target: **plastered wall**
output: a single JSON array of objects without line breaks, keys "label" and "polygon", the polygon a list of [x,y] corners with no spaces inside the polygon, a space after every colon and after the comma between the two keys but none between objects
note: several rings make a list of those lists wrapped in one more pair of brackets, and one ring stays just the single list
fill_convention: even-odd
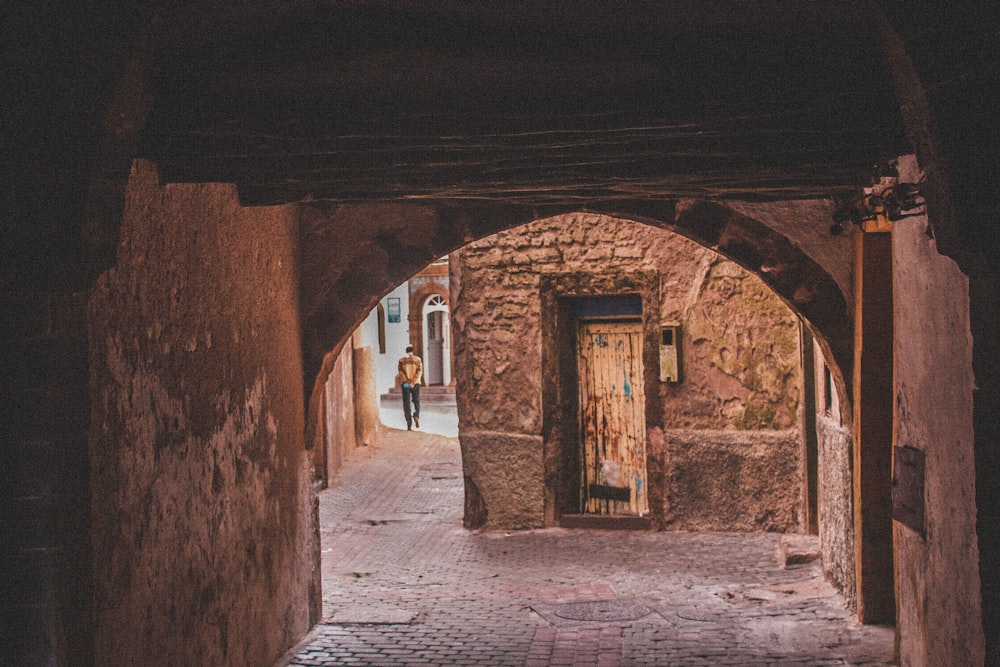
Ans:
[{"label": "plastered wall", "polygon": [[90,436],[95,596],[95,662],[105,665],[270,665],[312,625],[318,609],[318,550],[310,465],[305,449],[296,273],[298,230],[294,208],[240,209],[232,185],[160,185],[153,165],[137,160],[130,175],[117,262],[92,288],[88,309],[92,404]]},{"label": "plastered wall", "polygon": [[968,280],[952,260],[937,253],[935,241],[927,234],[927,218],[920,216],[896,222],[893,232],[893,276],[895,296],[897,434],[895,445],[919,449],[925,456],[925,481],[923,492],[925,523],[923,533],[896,521],[895,526],[898,560],[898,605],[901,665],[920,667],[984,664],[984,641],[981,614],[979,551],[976,537],[975,474],[972,413],[975,384],[972,368],[972,340],[969,321]]},{"label": "plastered wall", "polygon": [[[379,397],[375,387],[375,354],[371,347],[355,347],[348,343],[338,354],[324,386],[323,429],[317,429],[315,446],[311,450],[315,471],[315,478],[321,485],[329,485],[352,452],[359,447],[372,445],[381,426],[379,411]],[[357,332],[351,342],[359,342],[362,338]]]},{"label": "plastered wall", "polygon": [[354,386],[354,363],[353,346],[345,345],[334,364],[325,384],[324,427],[321,441],[313,450],[313,455],[322,463],[317,471],[317,478],[328,482],[342,466],[344,460],[358,445],[355,395]]},{"label": "plastered wall", "polygon": [[[386,393],[395,386],[398,359],[405,353],[405,348],[409,343],[409,314],[408,283],[403,283],[382,298],[381,303],[386,312],[385,335],[385,353],[379,351],[378,328],[378,310],[372,310],[359,328],[362,344],[373,349],[374,355],[375,379],[375,390],[380,393]],[[399,299],[400,315],[398,322],[388,322],[388,298]]]}]

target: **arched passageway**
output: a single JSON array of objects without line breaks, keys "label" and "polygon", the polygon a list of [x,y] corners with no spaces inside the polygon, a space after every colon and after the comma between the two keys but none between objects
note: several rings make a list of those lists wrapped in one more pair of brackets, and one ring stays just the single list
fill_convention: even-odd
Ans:
[{"label": "arched passageway", "polygon": [[[836,267],[829,272],[821,271],[800,271],[793,274],[808,282],[805,288],[791,280],[779,270],[773,269],[762,271],[761,267],[777,266],[781,264],[789,266],[816,266],[808,257],[796,259],[794,251],[788,252],[789,244],[779,238],[769,242],[767,235],[745,239],[740,230],[746,226],[753,223],[753,219],[724,211],[726,207],[712,206],[705,209],[714,216],[709,218],[711,228],[717,232],[719,241],[716,246],[724,246],[727,239],[736,239],[735,249],[739,252],[745,252],[757,262],[757,268],[766,282],[769,278],[774,281],[783,289],[790,293],[789,301],[797,301],[803,305],[802,310],[816,307],[813,295],[834,293],[840,296],[840,300],[833,302],[841,304],[841,313],[845,310],[842,305],[846,301],[830,276],[839,271]],[[216,193],[206,190],[187,190],[174,186],[167,186],[171,196],[156,205],[161,207],[165,214],[178,221],[188,215],[198,215],[202,207],[214,201],[224,201],[228,195],[224,190]],[[130,224],[135,225],[133,234],[141,236],[149,214],[150,208],[148,204],[143,204],[144,199],[151,203],[158,199],[157,190],[163,187],[153,185],[155,181],[154,174],[147,165],[138,164],[133,176],[132,201],[135,205],[134,211],[144,211],[144,217],[128,217]],[[365,315],[360,304],[370,303],[379,297],[379,292],[370,293],[370,297],[364,297],[365,292],[382,281],[388,284],[389,278],[385,278],[380,281],[366,281],[359,286],[360,290],[352,292],[354,297],[363,296],[347,305],[344,301],[334,301],[334,312],[341,318],[353,317],[359,320]],[[376,214],[383,218],[387,215],[402,216],[412,213],[432,220],[434,212],[424,207],[409,207],[398,206],[388,207],[382,206],[370,211],[363,207],[344,208],[336,207],[332,210],[334,216],[338,216],[361,213],[365,215]],[[329,274],[329,264],[322,264],[326,271],[309,272],[310,265],[306,256],[304,266],[305,270],[301,275],[303,281],[300,286],[303,301],[310,292],[309,287],[327,281]],[[171,266],[184,266],[178,261],[176,252],[173,254],[165,253],[160,256],[169,258],[163,268],[165,273],[146,273],[146,269],[133,275],[137,277],[145,275],[141,280],[154,282],[165,280],[169,283],[175,280],[171,273]],[[322,229],[327,225],[322,223],[316,205],[299,209],[301,230]],[[341,286],[353,284],[353,278],[348,274],[351,266],[373,266],[372,262],[361,263],[346,257],[344,263],[336,265],[343,272],[337,276],[335,282]],[[167,502],[164,507],[171,505],[176,501],[169,499],[183,497],[187,495],[184,485],[180,483],[172,487],[163,487],[168,494],[157,498],[155,507]],[[225,465],[237,465],[233,470],[234,480],[238,481],[239,474],[239,461],[242,456],[232,459],[222,453],[235,444],[239,446],[239,440],[232,441],[227,438],[219,441],[221,459],[220,464],[225,460],[233,461]],[[132,469],[132,473],[126,473],[129,468],[123,468],[111,459],[100,468],[113,469],[118,466],[119,474],[113,485],[120,485],[131,475],[138,471]],[[208,338],[201,340],[195,338],[185,342],[185,351],[193,353],[202,348],[210,350]],[[118,290],[112,284],[124,285],[123,281],[131,280],[123,265],[123,271],[114,277],[114,283],[109,283],[108,287],[112,292]],[[217,484],[225,484],[228,474],[224,465],[220,465],[212,474],[213,479],[218,480]],[[256,209],[253,214],[267,216],[273,215],[286,216],[288,212],[281,209]],[[270,266],[280,272],[283,262],[276,259],[271,263],[264,255],[258,255],[261,266]],[[307,245],[319,257],[324,256],[325,249],[319,240],[315,240]],[[303,330],[303,348],[306,350],[318,348],[317,342],[310,343],[309,335],[310,329]],[[678,216],[677,220],[685,220],[695,227],[704,222],[696,216],[687,215],[686,217]],[[246,409],[250,419],[255,419],[261,408],[255,404],[248,404]],[[163,413],[164,404],[161,398],[149,404],[154,409],[152,414]],[[350,247],[363,253],[369,252],[370,245],[360,242]],[[185,319],[196,318],[191,322],[195,322],[203,311],[199,308],[184,316]],[[202,252],[202,245],[197,243],[190,246],[186,252]],[[823,212],[828,211],[829,203],[820,202],[814,205]],[[118,400],[112,392],[109,396],[107,406],[114,406]],[[842,323],[834,323],[833,332],[843,331],[846,327]],[[120,538],[114,545],[108,543],[107,548],[114,550],[122,547]],[[142,311],[131,312],[130,318],[142,319]],[[114,344],[106,348],[111,354],[120,355]],[[245,215],[238,208],[230,208],[233,216]],[[155,242],[160,243],[155,237],[146,237],[143,243]],[[428,248],[427,257],[433,257],[440,253]],[[184,303],[183,297],[173,296],[178,306]],[[240,336],[234,333],[232,338],[239,348]],[[122,405],[123,415],[128,414],[135,408],[126,408]],[[154,455],[161,456],[171,450],[154,451]],[[162,333],[158,336],[154,330],[152,341],[160,340]],[[166,415],[162,414],[154,419],[161,423]],[[762,239],[759,245],[752,244],[753,238]],[[343,299],[345,295],[341,293],[334,293],[337,299]],[[313,423],[314,415],[309,415],[307,423]],[[160,353],[169,352],[170,348],[161,348]],[[133,399],[127,399],[132,402],[138,394],[132,392]],[[178,420],[172,427],[181,427]],[[344,248],[338,245],[338,251],[343,252]],[[825,322],[832,319],[827,313]],[[817,303],[831,303],[829,299]],[[821,311],[817,311],[821,319],[824,315]],[[112,337],[107,340],[112,343],[116,339]],[[136,376],[134,371],[125,375]],[[217,204],[211,204],[210,208],[217,208]],[[220,343],[212,342],[216,349]],[[174,243],[165,238],[162,242]],[[317,283],[309,282],[311,276]],[[167,341],[159,344],[173,345]],[[777,248],[778,252],[767,250]],[[140,602],[141,598],[136,598],[136,603]],[[298,530],[305,529],[301,524]],[[286,522],[286,526],[295,525]],[[328,217],[325,224],[330,224]],[[316,309],[322,310],[321,304]],[[212,341],[217,340],[213,334]],[[387,259],[393,256],[386,254]],[[114,363],[109,367],[117,367]],[[142,526],[141,521],[136,527]],[[208,298],[206,293],[202,298]],[[115,452],[109,452],[113,457]],[[351,312],[357,313],[351,316]]]},{"label": "arched passageway", "polygon": [[[129,662],[141,653],[186,662],[266,664],[318,617],[299,613],[319,594],[299,565],[315,562],[303,425],[306,399],[330,349],[338,347],[376,296],[436,256],[517,222],[584,208],[678,225],[693,210],[691,233],[777,284],[786,279],[781,249],[759,255],[758,236],[816,260],[826,244],[829,217],[795,213],[802,200],[856,195],[871,162],[913,151],[918,155],[930,217],[901,221],[871,254],[867,287],[885,286],[885,261],[892,260],[894,340],[880,349],[881,369],[894,357],[888,412],[894,427],[879,451],[898,445],[914,462],[905,483],[922,518],[892,523],[900,560],[900,647],[909,664],[977,664],[1000,655],[997,462],[998,352],[996,206],[996,96],[996,7],[981,5],[967,12],[883,2],[825,5],[772,0],[743,12],[730,3],[671,4],[586,3],[568,13],[557,3],[512,16],[494,3],[375,3],[356,13],[356,5],[302,2],[275,8],[263,0],[233,9],[137,3],[75,15],[58,5],[15,9],[10,33],[22,35],[10,71],[10,222],[4,276],[6,313],[9,498],[19,529],[10,544],[17,585],[9,614],[27,626],[42,612],[45,628],[22,627],[38,644],[6,643],[22,657],[38,650],[55,661]],[[858,327],[825,336],[859,407],[866,347]],[[781,293],[792,303],[859,303],[857,275],[829,272],[840,292]],[[890,309],[867,311],[873,332]],[[190,632],[183,642],[163,630],[179,625]],[[313,275],[321,290],[301,290]]]},{"label": "arched passageway", "polygon": [[[457,449],[453,451],[449,469],[445,473],[439,464],[420,465],[416,459],[418,450],[424,446],[415,433],[402,433],[403,440],[394,443],[391,436],[384,436],[375,453],[366,450],[362,471],[347,470],[332,483],[331,497],[337,498],[334,505],[348,512],[344,523],[337,519],[337,536],[324,546],[327,557],[324,568],[327,585],[325,592],[326,602],[330,604],[328,625],[318,631],[293,660],[293,664],[314,664],[310,654],[348,656],[373,661],[434,659],[440,651],[455,650],[466,659],[492,651],[489,660],[499,665],[509,660],[522,662],[529,651],[543,650],[531,643],[537,621],[521,613],[502,612],[502,621],[477,604],[479,592],[472,592],[458,570],[477,580],[480,575],[474,563],[495,563],[497,556],[476,542],[475,534],[462,536],[432,523],[442,514],[453,529],[461,519],[460,506],[442,507],[432,503],[420,508],[421,522],[412,522],[405,516],[407,511],[417,512],[408,502],[421,494],[427,485],[440,486],[448,483],[441,481],[452,475],[455,482],[451,489],[460,488],[460,462]],[[532,390],[521,382],[514,382],[504,372],[492,377],[511,361],[519,374],[530,374],[543,364],[530,352],[536,347],[530,326],[519,336],[513,336],[505,329],[492,330],[485,315],[496,309],[504,310],[510,316],[526,322],[543,314],[528,303],[523,303],[522,294],[510,295],[510,285],[520,285],[530,293],[538,291],[538,285],[525,279],[536,271],[541,277],[554,270],[569,282],[582,270],[572,251],[573,241],[557,242],[558,230],[568,236],[577,235],[589,262],[584,272],[593,281],[600,274],[613,291],[622,287],[613,281],[634,273],[643,262],[650,262],[649,253],[657,254],[665,266],[676,265],[672,272],[650,282],[673,296],[662,298],[676,307],[677,289],[670,290],[661,282],[691,280],[690,272],[689,260],[678,255],[692,252],[696,245],[664,230],[590,214],[575,214],[526,225],[500,235],[504,240],[489,238],[476,245],[480,254],[473,254],[466,260],[462,251],[452,255],[452,272],[457,291],[473,305],[461,316],[462,326],[473,330],[466,333],[477,339],[486,339],[486,348],[490,348],[489,339],[496,335],[497,349],[486,352],[489,359],[480,374],[469,371],[464,382],[459,370],[460,403],[466,401],[466,428],[472,431],[468,438],[463,436],[462,450],[468,455],[475,447],[475,440],[485,435],[490,441],[483,452],[474,453],[473,465],[465,464],[466,493],[465,518],[467,523],[476,503],[469,504],[470,495],[468,485],[471,479],[481,488],[485,489],[482,466],[482,455],[492,456],[501,455],[506,470],[496,477],[511,476],[519,479],[518,490],[529,496],[542,496],[543,479],[551,475],[526,469],[525,463],[539,458],[538,453],[542,448],[541,441],[524,449],[514,445],[517,439],[525,440],[524,435],[509,433],[483,433],[479,419],[471,417],[481,409],[471,394],[484,393],[492,397],[486,403],[502,424],[517,432],[521,429],[507,416],[521,414],[524,403],[533,404]],[[643,578],[641,562],[659,563],[655,554],[658,548],[674,554],[686,553],[692,545],[671,542],[665,535],[659,544],[652,538],[647,547],[653,550],[642,555],[623,548],[615,561],[622,571],[618,573],[592,571],[589,558],[596,555],[600,563],[606,559],[598,543],[606,541],[606,535],[595,533],[591,543],[579,535],[572,538],[555,533],[546,544],[525,544],[524,548],[535,554],[537,560],[525,559],[520,564],[520,587],[504,592],[497,590],[485,594],[492,602],[487,606],[539,604],[533,576],[559,578],[566,581],[565,595],[570,595],[583,584],[569,572],[588,572],[588,576],[600,581],[600,599],[608,600],[623,593],[623,587],[637,586],[649,595],[662,595],[672,600],[670,614],[694,614],[680,602],[677,581],[667,581],[660,577],[658,582],[636,583]],[[630,660],[641,654],[654,661],[697,655],[699,642],[672,644],[661,637],[656,646],[644,644],[640,636],[627,631],[617,644],[618,655],[628,655]],[[760,572],[748,574],[734,562],[726,565],[724,553],[745,553],[738,537],[733,536],[729,543],[713,545],[719,559],[712,567],[734,574],[728,585],[750,590],[763,583],[754,579]],[[833,528],[825,540],[852,549],[853,539],[837,532],[852,529],[849,506],[842,505],[844,498],[827,497],[822,500]],[[460,650],[439,646],[437,639],[451,635],[439,625],[459,610],[465,620],[462,630],[452,638],[481,636],[483,641],[464,644]],[[712,578],[709,569],[698,572],[685,570],[685,575],[704,582],[693,585],[698,592],[689,601],[696,607],[719,601],[714,588],[705,582]],[[392,461],[383,465],[390,470],[393,490],[376,493],[366,486],[357,489],[355,484],[360,475],[368,484],[387,475],[367,470],[378,466],[376,457],[387,455]],[[398,624],[395,628],[357,634],[351,624],[361,619],[387,619],[390,607],[395,611]],[[842,466],[831,477],[848,479],[847,485],[839,489],[840,494],[850,496],[850,461],[846,451],[839,451],[837,460],[825,459],[825,466]],[[887,635],[873,629],[867,639],[857,638],[861,644],[882,636],[866,649],[870,658],[879,654],[888,661],[891,651]],[[365,557],[363,549],[351,542],[353,533],[347,527],[355,522],[374,537],[364,539],[383,545]],[[790,475],[766,479],[764,486],[797,495],[798,470]],[[362,499],[374,495],[379,497],[399,495],[401,509],[394,514],[380,500],[377,509],[365,509]],[[747,642],[723,642],[716,648],[730,658],[738,654],[747,660],[754,653]],[[490,516],[493,528],[508,527],[501,521],[515,513],[497,504],[491,506]],[[498,637],[517,636],[519,641],[502,640],[503,646],[494,646],[479,629],[481,623],[490,623]],[[433,605],[425,592],[420,603],[412,597],[424,578],[434,581]],[[405,642],[417,653],[388,658],[392,653],[391,644]],[[828,393],[822,401],[823,409],[832,408],[837,399],[831,382],[823,378]],[[646,259],[609,261],[613,247],[627,248],[629,256]],[[777,457],[787,457],[785,464],[795,468],[802,463],[795,448],[791,452],[783,450]],[[468,271],[469,267],[485,264],[497,269],[484,278]],[[803,655],[818,660],[825,649],[813,645],[809,648],[800,647]],[[718,281],[724,286],[737,277],[733,270],[721,268]],[[540,256],[553,256],[557,247],[561,261],[546,267]],[[450,561],[453,555],[460,559],[471,552],[479,554],[463,565]],[[392,594],[373,592],[383,590],[386,578],[396,581]],[[833,518],[831,507],[839,503],[847,515]],[[703,372],[692,365],[688,370],[694,382],[699,382],[698,374]],[[772,652],[790,657],[786,652],[793,649],[774,645]],[[844,568],[845,553],[840,553],[833,569]],[[839,446],[849,441],[849,429],[839,434]],[[400,560],[380,558],[379,554],[405,554]],[[627,232],[628,226],[647,230],[646,235]],[[491,583],[501,588],[512,585],[504,578]],[[708,256],[716,254],[702,249],[707,266],[715,266]],[[766,561],[775,544],[768,542],[763,551]],[[555,570],[546,571],[542,563],[561,563]],[[545,386],[558,387],[558,382],[549,374]],[[671,499],[679,505],[686,501],[682,492]],[[353,554],[341,562],[333,555],[340,552]],[[478,366],[467,351],[462,355],[466,362]],[[360,646],[367,658],[353,654],[353,649]],[[384,526],[379,516],[396,516]],[[838,413],[827,412],[826,417],[836,423]],[[425,559],[425,552],[441,552],[433,559]],[[813,634],[814,630],[800,628],[791,632]],[[854,633],[849,620],[841,631]],[[618,579],[619,574],[634,578],[631,583]],[[361,577],[349,575],[353,570],[368,573]],[[457,604],[453,595],[463,595],[464,602]],[[649,239],[661,239],[660,245],[649,245]],[[684,443],[689,448],[696,443],[697,437]],[[508,499],[512,505],[521,505],[521,499]],[[828,649],[835,653],[843,647],[831,645]],[[706,432],[701,431],[700,438],[713,439]],[[853,581],[848,581],[848,593],[853,593]],[[752,514],[755,510],[745,506],[742,512]],[[718,327],[727,318],[719,313]],[[680,292],[690,291],[692,286],[679,287]],[[630,272],[622,269],[631,263],[635,265]],[[491,504],[499,501],[491,490]],[[567,559],[574,560],[575,566],[564,565]],[[507,394],[497,390],[498,385],[507,388]],[[725,634],[730,631],[717,626],[718,632]],[[614,242],[600,239],[601,232]],[[740,491],[731,487],[728,492],[735,495]],[[605,256],[599,249],[602,244],[608,252]],[[536,518],[520,517],[541,522],[541,514]],[[573,547],[567,549],[566,540],[572,540]],[[555,445],[549,443],[544,448],[551,451]],[[818,564],[809,576],[819,573]],[[658,323],[660,318],[651,315],[652,322]],[[531,248],[538,247],[538,255],[532,254]],[[698,328],[692,319],[686,325]],[[718,528],[736,528],[736,523]],[[650,626],[651,637],[658,632]],[[673,237],[673,244],[662,242]],[[797,331],[793,325],[793,338],[797,337]],[[759,307],[774,307],[759,302]],[[653,310],[659,311],[661,307],[658,303]],[[753,291],[745,285],[740,289]],[[408,547],[420,543],[420,548]],[[748,332],[755,337],[762,334]],[[345,349],[344,353],[358,352]],[[701,508],[712,512],[714,508]]]}]

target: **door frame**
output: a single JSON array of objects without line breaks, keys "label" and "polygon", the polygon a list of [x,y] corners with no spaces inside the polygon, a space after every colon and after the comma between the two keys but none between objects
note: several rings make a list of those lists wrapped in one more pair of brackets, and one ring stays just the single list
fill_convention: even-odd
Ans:
[{"label": "door frame", "polygon": [[[422,305],[422,350],[424,365],[425,384],[431,384],[426,380],[427,372],[430,367],[430,339],[428,329],[429,317],[432,313],[441,312],[441,319],[442,352],[440,373],[442,382],[436,383],[445,386],[450,384],[452,379],[451,374],[450,353],[450,314],[448,301],[443,296],[436,294],[431,294],[424,301]],[[440,299],[441,303],[434,304],[435,296]]]},{"label": "door frame", "polygon": [[542,387],[542,422],[545,498],[545,524],[558,527],[561,516],[578,513],[581,499],[580,477],[581,473],[576,338],[578,324],[574,305],[575,299],[586,297],[637,295],[641,298],[643,385],[646,400],[645,413],[649,513],[648,518],[654,528],[662,527],[665,507],[665,477],[662,436],[663,405],[666,388],[658,381],[658,334],[660,315],[659,273],[655,271],[637,271],[617,274],[543,274],[540,278],[540,297],[542,340],[542,377],[547,378]]}]

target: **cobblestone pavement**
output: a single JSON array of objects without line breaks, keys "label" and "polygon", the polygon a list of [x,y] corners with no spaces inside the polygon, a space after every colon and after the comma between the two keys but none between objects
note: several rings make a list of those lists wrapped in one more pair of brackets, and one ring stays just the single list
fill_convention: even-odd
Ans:
[{"label": "cobblestone pavement", "polygon": [[423,433],[387,430],[376,447],[358,452],[320,498],[323,562],[324,620],[281,664],[298,667],[325,665],[611,666],[766,665],[892,665],[893,630],[860,625],[822,577],[817,562],[782,567],[776,534],[657,533],[552,529],[504,533],[469,532],[460,527],[464,497],[458,440]]}]

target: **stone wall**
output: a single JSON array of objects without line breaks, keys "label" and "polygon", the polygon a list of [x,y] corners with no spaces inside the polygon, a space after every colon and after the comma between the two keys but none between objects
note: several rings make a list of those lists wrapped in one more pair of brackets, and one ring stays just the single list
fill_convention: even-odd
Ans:
[{"label": "stone wall", "polygon": [[827,577],[842,593],[852,608],[856,605],[853,485],[852,474],[852,441],[850,430],[841,425],[840,420],[822,414],[817,416],[817,430],[819,469],[818,481],[820,546],[824,571]]},{"label": "stone wall", "polygon": [[664,432],[667,485],[665,523],[672,529],[699,531],[724,530],[745,531],[786,531],[800,528],[804,521],[800,487],[801,439],[798,430],[766,431],[722,430],[686,430],[672,429]]},{"label": "stone wall", "polygon": [[[542,377],[544,318],[553,317],[541,292],[545,276],[560,276],[567,285],[578,279],[590,289],[599,289],[600,276],[654,275],[651,324],[681,323],[682,382],[672,384],[653,382],[647,389],[647,427],[675,431],[679,429],[719,430],[737,483],[725,504],[684,517],[681,503],[651,509],[653,514],[682,527],[689,520],[704,528],[788,530],[799,527],[802,470],[798,426],[800,386],[799,325],[797,318],[760,280],[710,250],[666,230],[594,214],[574,214],[537,221],[466,246],[452,258],[453,333],[457,369],[460,433],[465,451],[501,446],[509,434],[541,437],[543,421],[553,405],[543,405],[543,385],[560,384],[556,394],[576,391],[560,378]],[[539,458],[526,455],[497,457],[517,466],[522,485],[506,485],[502,511],[484,490],[498,485],[498,478],[512,473],[480,465],[466,471],[480,496],[489,528],[540,525],[556,517],[551,508],[558,484],[547,471],[543,490],[535,488],[542,473],[534,468]],[[679,449],[650,465],[667,471],[660,497],[667,498],[676,484],[668,472],[711,476],[711,462],[720,452],[717,442],[685,442],[684,458]],[[749,472],[756,470],[763,475],[780,472],[783,485],[768,476],[767,485],[786,488],[757,501],[760,486]],[[539,514],[537,499],[527,503],[520,494],[534,495],[547,493],[545,514]],[[741,506],[749,509],[736,520],[731,508]],[[509,507],[521,507],[523,512],[511,517]],[[703,447],[702,457],[689,448]]]},{"label": "stone wall", "polygon": [[493,528],[521,529],[541,527],[544,509],[543,440],[538,436],[490,431],[469,431],[460,427],[460,439],[466,488],[466,516],[463,523],[470,528],[486,526]]},{"label": "stone wall", "polygon": [[798,322],[787,306],[758,280],[736,265],[700,248],[700,260],[684,266],[678,255],[690,252],[691,242],[675,237],[680,247],[671,249],[663,262],[694,271],[690,275],[676,271],[661,282],[661,319],[683,322],[683,382],[665,386],[664,419],[668,428],[733,428],[743,430],[789,429],[797,426],[800,386]]},{"label": "stone wall", "polygon": [[153,165],[137,160],[130,175],[117,264],[98,279],[89,301],[92,495],[94,574],[95,663],[104,665],[147,664],[270,665],[308,630],[318,613],[318,539],[310,467],[303,440],[304,423],[296,273],[298,230],[294,207],[241,209],[232,185],[160,185]]}]

